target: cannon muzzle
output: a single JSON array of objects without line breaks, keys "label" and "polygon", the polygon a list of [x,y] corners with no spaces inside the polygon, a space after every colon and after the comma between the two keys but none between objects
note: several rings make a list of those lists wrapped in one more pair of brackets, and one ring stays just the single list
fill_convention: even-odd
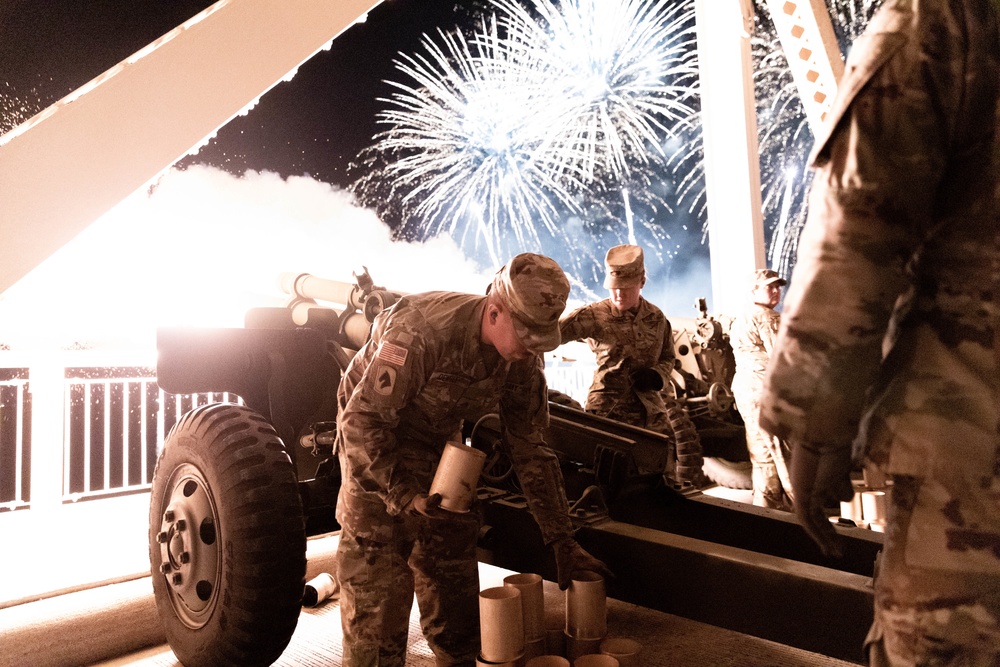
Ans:
[{"label": "cannon muzzle", "polygon": [[279,278],[280,288],[291,296],[288,306],[293,312],[293,320],[300,326],[308,322],[310,309],[323,308],[317,301],[329,302],[339,318],[341,334],[346,338],[345,343],[353,349],[359,349],[369,337],[371,324],[379,313],[393,305],[403,294],[375,286],[365,266],[361,274],[354,273],[355,283],[319,278],[307,273],[300,274],[284,273]]},{"label": "cannon muzzle", "polygon": [[304,299],[325,301],[340,305],[350,310],[360,310],[363,306],[367,290],[360,280],[356,283],[319,278],[306,273],[300,274],[285,273],[280,276],[279,282],[281,289],[288,294]]}]

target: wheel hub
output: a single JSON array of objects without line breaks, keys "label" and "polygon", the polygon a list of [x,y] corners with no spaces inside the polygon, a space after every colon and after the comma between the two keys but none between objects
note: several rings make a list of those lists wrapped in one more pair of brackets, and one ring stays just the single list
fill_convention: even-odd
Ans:
[{"label": "wheel hub", "polygon": [[160,571],[166,582],[172,603],[180,619],[191,628],[201,627],[210,616],[217,593],[221,569],[221,554],[216,533],[217,515],[209,487],[198,470],[190,465],[179,466],[172,476],[159,530],[156,538],[160,546]]}]

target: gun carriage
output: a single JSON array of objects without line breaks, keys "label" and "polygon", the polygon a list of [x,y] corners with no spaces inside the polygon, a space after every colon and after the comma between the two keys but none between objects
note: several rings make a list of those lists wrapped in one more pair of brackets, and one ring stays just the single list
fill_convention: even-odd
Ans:
[{"label": "gun carriage", "polygon": [[[156,602],[167,638],[177,658],[188,667],[231,663],[269,665],[281,655],[296,627],[304,586],[307,537],[338,530],[334,514],[341,473],[332,448],[336,433],[336,387],[352,356],[366,342],[373,319],[402,295],[375,285],[365,269],[353,282],[328,281],[307,274],[282,276],[282,287],[291,296],[285,308],[257,308],[247,312],[244,329],[161,329],[158,333],[158,383],[168,393],[231,392],[242,402],[204,404],[181,416],[166,439],[154,474],[150,510],[150,556]],[[669,474],[673,443],[668,436],[587,413],[554,391],[546,442],[560,458],[579,542],[617,573],[607,592],[615,598],[844,659],[859,660],[861,644],[871,620],[871,578],[882,535],[856,527],[837,526],[845,542],[845,558],[827,562],[789,514],[707,495],[696,485],[674,483]],[[746,458],[743,430],[727,389],[731,373],[721,324],[708,316],[702,299],[699,318],[679,329],[674,343],[680,361],[673,388],[697,428],[706,460],[737,468]],[[466,427],[465,436],[488,455],[478,494],[484,525],[478,547],[481,561],[554,579],[555,565],[528,510],[500,439],[499,416],[489,413]]]}]

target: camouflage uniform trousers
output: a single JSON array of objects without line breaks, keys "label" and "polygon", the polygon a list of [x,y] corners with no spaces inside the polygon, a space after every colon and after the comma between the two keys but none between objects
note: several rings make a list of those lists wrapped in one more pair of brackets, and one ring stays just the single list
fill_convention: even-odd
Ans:
[{"label": "camouflage uniform trousers", "polygon": [[884,552],[879,560],[875,580],[875,609],[874,622],[865,643],[870,667],[995,667],[1000,664],[1000,568],[980,573],[962,571],[943,562],[917,563],[907,556],[908,546],[922,539],[919,522],[911,521],[915,513],[937,512],[928,500],[937,497],[951,497],[951,503],[960,505],[976,502],[977,490],[966,485],[949,485],[941,480],[896,476],[891,490]]},{"label": "camouflage uniform trousers", "polygon": [[747,445],[752,467],[753,505],[777,509],[791,510],[793,498],[788,464],[790,449],[787,443],[773,437],[759,426],[759,417],[761,401],[761,389],[757,387],[748,387],[734,384],[733,391],[737,408],[744,421]]},{"label": "camouflage uniform trousers", "polygon": [[418,515],[389,516],[383,502],[374,494],[354,495],[342,487],[338,499],[337,518],[342,527],[337,556],[338,578],[340,582],[344,656],[343,667],[403,667],[406,660],[410,611],[415,593],[420,613],[421,629],[440,667],[474,667],[479,650],[478,564],[476,557],[476,543],[481,520],[476,511],[455,515],[446,520],[431,520]]}]

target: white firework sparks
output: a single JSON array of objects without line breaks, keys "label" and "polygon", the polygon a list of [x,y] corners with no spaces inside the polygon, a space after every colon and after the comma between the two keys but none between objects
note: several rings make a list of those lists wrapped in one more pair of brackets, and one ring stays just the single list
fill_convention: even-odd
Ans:
[{"label": "white firework sparks", "polygon": [[[755,61],[755,75],[763,212],[770,236],[768,255],[770,265],[783,274],[790,275],[797,255],[799,235],[805,222],[812,175],[806,164],[814,139],[782,49],[766,9],[758,6],[755,36],[752,42]],[[832,22],[843,52],[847,50],[864,29],[882,0],[827,0]]]},{"label": "white firework sparks", "polygon": [[[763,212],[768,240],[769,264],[783,274],[789,275],[795,260],[799,235],[805,221],[811,178],[806,162],[814,140],[779,39],[771,21],[767,3],[755,0],[755,30],[751,42],[753,52]],[[680,175],[679,198],[688,202],[688,209],[705,222],[706,207],[699,126],[676,146],[669,160],[675,173]],[[833,25],[843,50],[849,47],[862,32],[882,0],[827,0]]]},{"label": "white firework sparks", "polygon": [[0,92],[0,135],[4,134],[29,119],[45,106],[38,98],[38,91],[34,89],[29,90],[29,95],[36,100],[32,102],[24,101],[14,94],[8,82],[2,82],[3,88]]},{"label": "white firework sparks", "polygon": [[378,148],[400,157],[387,166],[388,177],[397,179],[399,189],[408,191],[401,200],[417,219],[428,222],[424,231],[468,234],[470,228],[476,231],[476,240],[485,242],[494,263],[500,263],[504,226],[511,228],[520,247],[539,245],[535,219],[552,233],[558,233],[557,204],[573,209],[572,180],[558,176],[553,166],[561,162],[554,154],[560,150],[545,131],[554,120],[536,103],[544,88],[528,52],[509,49],[498,34],[495,21],[469,40],[460,31],[440,32],[441,47],[424,36],[425,55],[403,56],[396,67],[415,81],[416,85],[393,84],[399,91],[389,100],[395,107],[381,114],[381,120],[393,126],[380,140]]},{"label": "white firework sparks", "polygon": [[697,94],[697,71],[692,4],[662,0],[626,0],[618,3],[605,0],[536,0],[534,7],[540,19],[514,0],[493,0],[510,32],[522,36],[524,48],[539,51],[551,86],[550,95],[561,107],[558,143],[573,149],[560,154],[571,159],[564,167],[590,182],[608,171],[619,181],[628,175],[633,165],[648,166],[651,153],[662,153],[660,145],[666,136],[672,135],[676,126],[690,121],[693,111],[688,101]]},{"label": "white firework sparks", "polygon": [[[608,190],[608,178],[632,190],[633,199],[643,201],[656,195],[634,190],[634,181],[649,186],[649,167],[657,162],[656,153],[675,123],[687,121],[693,112],[684,99],[696,93],[693,48],[693,12],[689,4],[658,0],[566,0],[558,6],[550,0],[536,0],[532,10],[513,0],[491,0],[496,12],[469,38],[459,31],[439,32],[439,45],[425,35],[422,55],[401,57],[396,67],[415,84],[392,83],[397,90],[380,120],[391,125],[372,149],[384,165],[376,176],[364,178],[354,190],[375,200],[388,194],[401,200],[403,227],[429,234],[445,230],[464,241],[484,242],[496,264],[513,251],[540,248],[542,230],[561,247],[580,246],[560,217],[569,214],[585,215],[595,205],[587,196]],[[374,183],[373,179],[389,179],[394,184]],[[574,264],[589,258],[576,255]]]}]

